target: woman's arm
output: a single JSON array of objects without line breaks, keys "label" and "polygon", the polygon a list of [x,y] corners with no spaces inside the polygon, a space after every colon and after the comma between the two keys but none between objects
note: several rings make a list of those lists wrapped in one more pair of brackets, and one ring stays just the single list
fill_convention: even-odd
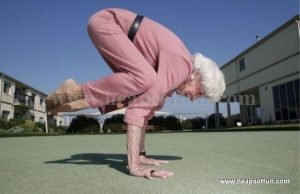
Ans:
[{"label": "woman's arm", "polygon": [[139,153],[140,151],[139,155],[139,159],[141,164],[152,165],[157,165],[169,163],[168,161],[164,160],[153,159],[148,157],[145,155],[141,154],[143,151],[145,154],[145,137],[146,131],[148,124],[148,120],[146,120],[146,121],[143,128],[142,127],[141,133],[140,146]]},{"label": "woman's arm", "polygon": [[128,164],[129,170],[131,175],[148,178],[148,179],[152,179],[152,177],[165,178],[167,178],[173,175],[173,174],[174,173],[163,170],[159,170],[146,166],[143,165],[140,160],[139,153],[139,149],[141,138],[141,128],[133,125],[128,125],[127,132],[127,149]]}]

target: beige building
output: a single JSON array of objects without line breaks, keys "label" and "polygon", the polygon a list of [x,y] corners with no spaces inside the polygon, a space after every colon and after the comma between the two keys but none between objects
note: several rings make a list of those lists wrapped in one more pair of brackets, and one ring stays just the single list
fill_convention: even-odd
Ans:
[{"label": "beige building", "polygon": [[[299,94],[300,62],[299,49],[300,45],[299,14],[291,19],[274,31],[260,40],[258,39],[256,43],[221,67],[225,77],[227,87],[224,95],[227,97],[223,102],[228,101],[238,100],[240,104],[241,121],[245,125],[260,123],[269,123],[299,121],[300,116],[299,107]],[[230,116],[230,106],[228,103],[228,113]],[[239,98],[241,94],[244,98]]]},{"label": "beige building", "polygon": [[[46,118],[46,109],[45,102],[46,94],[15,79],[5,74],[0,72],[0,118],[5,120],[14,119],[26,119],[34,121],[32,122],[37,122],[44,123]],[[55,117],[50,119],[49,123],[50,122],[57,125],[57,126],[61,126],[63,122],[63,117]]]}]

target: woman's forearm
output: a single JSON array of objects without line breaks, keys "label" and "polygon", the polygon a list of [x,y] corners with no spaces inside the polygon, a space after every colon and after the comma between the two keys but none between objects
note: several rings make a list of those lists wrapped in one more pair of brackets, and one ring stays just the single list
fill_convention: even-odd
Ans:
[{"label": "woman's forearm", "polygon": [[141,138],[141,133],[142,129],[139,127],[131,125],[128,125],[127,132],[127,149],[128,165],[130,172],[134,171],[139,165],[140,164],[139,157],[140,148]]},{"label": "woman's forearm", "polygon": [[140,152],[146,151],[145,150],[145,136],[147,125],[148,127],[148,123],[147,121],[141,131],[141,135],[140,144],[139,149],[140,147]]},{"label": "woman's forearm", "polygon": [[159,165],[162,163],[167,163],[167,161],[158,160],[146,158],[145,156],[139,156],[141,141],[141,137],[143,132],[142,128],[132,125],[128,125],[127,132],[127,149],[128,165],[130,173],[130,174],[134,176],[145,177],[149,179],[152,179],[152,177],[167,178],[173,175],[173,174],[174,173],[163,170],[156,169],[152,167],[146,165],[144,164],[153,165]]}]

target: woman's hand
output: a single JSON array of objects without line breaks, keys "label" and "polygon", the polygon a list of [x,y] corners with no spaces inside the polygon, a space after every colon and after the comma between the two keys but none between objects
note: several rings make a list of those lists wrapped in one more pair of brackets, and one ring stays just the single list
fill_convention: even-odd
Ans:
[{"label": "woman's hand", "polygon": [[139,156],[140,149],[141,131],[142,129],[139,127],[131,125],[128,125],[127,132],[127,149],[128,167],[131,175],[140,177],[144,177],[150,179],[152,179],[152,177],[165,178],[171,177],[174,173],[163,170],[157,170],[151,167],[144,166],[141,161],[141,158],[145,163],[152,164],[159,164],[164,162],[166,161],[162,161],[151,159],[149,159],[145,157]]},{"label": "woman's hand", "polygon": [[134,176],[143,177],[150,179],[154,178],[152,177],[163,178],[163,179],[171,177],[174,174],[175,173],[163,170],[158,170],[150,167],[142,166],[144,165],[139,165],[130,170],[130,174]]},{"label": "woman's hand", "polygon": [[143,155],[141,155],[140,157],[139,155],[139,160],[141,164],[148,165],[157,165],[170,163],[168,161],[164,160],[160,160],[148,158]]}]

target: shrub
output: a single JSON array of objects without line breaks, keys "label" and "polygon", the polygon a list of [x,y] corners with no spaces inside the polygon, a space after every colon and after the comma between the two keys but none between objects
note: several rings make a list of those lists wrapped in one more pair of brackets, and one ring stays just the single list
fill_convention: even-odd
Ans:
[{"label": "shrub", "polygon": [[185,120],[182,122],[182,128],[185,129],[192,129],[193,128],[193,124],[191,120],[189,119]]},{"label": "shrub", "polygon": [[11,126],[20,126],[26,123],[24,122],[27,120],[21,119],[11,119],[8,121]]},{"label": "shrub", "polygon": [[7,129],[11,128],[10,124],[6,121],[2,119],[0,119],[0,129]]},{"label": "shrub", "polygon": [[29,120],[25,120],[24,124],[19,125],[24,128],[26,131],[27,132],[32,132],[35,127],[35,123],[33,121]]},{"label": "shrub", "polygon": [[156,116],[151,119],[148,123],[150,125],[158,126],[158,130],[179,130],[181,129],[181,125],[178,118],[172,115],[170,115],[165,117],[163,116]]},{"label": "shrub", "polygon": [[103,127],[103,131],[107,133],[110,129],[111,132],[123,132],[122,130],[122,126],[124,126],[124,124],[119,123],[116,123],[112,124],[107,124],[104,126]]},{"label": "shrub", "polygon": [[99,125],[90,125],[84,128],[84,129],[79,132],[83,133],[99,133],[100,129]]},{"label": "shrub", "polygon": [[[57,124],[49,123],[48,124],[48,131],[51,133],[55,132],[60,133],[65,132],[65,129],[63,127],[59,127],[55,125]],[[45,124],[43,128],[43,129],[45,133]],[[63,128],[63,130],[60,129]]]},{"label": "shrub", "polygon": [[34,125],[35,128],[39,128],[43,129],[44,132],[45,130],[45,123],[35,122]]},{"label": "shrub", "polygon": [[168,129],[164,126],[158,125],[154,125],[154,130],[157,131],[163,131]]}]

